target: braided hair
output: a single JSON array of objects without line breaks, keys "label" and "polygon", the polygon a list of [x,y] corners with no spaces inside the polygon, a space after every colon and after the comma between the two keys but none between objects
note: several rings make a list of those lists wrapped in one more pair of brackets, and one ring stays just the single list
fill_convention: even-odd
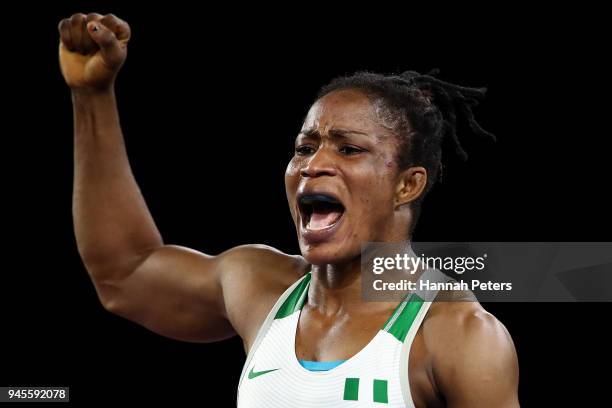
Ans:
[{"label": "braided hair", "polygon": [[371,101],[382,124],[392,130],[398,137],[399,144],[397,162],[400,171],[413,166],[421,166],[426,169],[428,177],[424,192],[411,206],[413,213],[412,231],[420,214],[420,208],[423,199],[441,175],[442,167],[442,140],[449,140],[460,159],[467,160],[467,155],[457,135],[458,120],[464,120],[474,134],[496,140],[495,136],[485,130],[476,122],[472,110],[485,95],[487,88],[475,88],[465,87],[442,81],[434,76],[440,72],[436,69],[424,74],[413,71],[407,71],[399,75],[386,75],[368,72],[358,72],[349,76],[338,77],[319,90],[318,99],[336,90],[356,89],[365,93]]}]

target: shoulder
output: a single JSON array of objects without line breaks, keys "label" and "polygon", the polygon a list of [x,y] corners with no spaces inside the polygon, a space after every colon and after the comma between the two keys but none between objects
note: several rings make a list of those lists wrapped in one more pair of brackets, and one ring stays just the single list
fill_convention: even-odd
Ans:
[{"label": "shoulder", "polygon": [[453,406],[518,406],[517,394],[518,380],[518,365],[516,353],[511,336],[503,324],[476,301],[460,301],[458,302],[437,302],[432,305],[423,326],[424,341],[431,356],[433,376],[437,388],[448,402],[454,401]]},{"label": "shoulder", "polygon": [[222,271],[222,279],[224,284],[230,284],[242,281],[246,281],[257,286],[269,284],[289,285],[309,271],[309,266],[302,256],[287,254],[270,246],[259,244],[250,244],[235,247],[216,256],[216,268]]},{"label": "shoulder", "polygon": [[481,336],[495,333],[501,330],[506,334],[507,331],[501,322],[493,315],[484,309],[481,304],[476,301],[463,300],[459,301],[437,301],[432,304],[424,322],[424,327],[430,331],[435,331],[437,335],[444,333],[449,334],[461,335],[462,337]]},{"label": "shoulder", "polygon": [[309,265],[300,255],[290,255],[266,245],[252,244],[239,246],[219,254],[216,258],[216,269],[220,271],[220,281],[223,291],[223,295],[229,320],[246,344],[255,336],[257,331],[270,310],[278,299],[287,288],[309,271]]}]

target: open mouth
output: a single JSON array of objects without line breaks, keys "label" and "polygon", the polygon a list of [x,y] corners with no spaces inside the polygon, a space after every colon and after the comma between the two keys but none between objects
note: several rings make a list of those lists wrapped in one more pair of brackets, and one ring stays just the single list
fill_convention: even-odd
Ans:
[{"label": "open mouth", "polygon": [[302,226],[309,230],[322,230],[333,227],[340,219],[344,213],[345,209],[341,202],[334,197],[324,194],[304,194],[299,198],[298,203],[302,221]]}]

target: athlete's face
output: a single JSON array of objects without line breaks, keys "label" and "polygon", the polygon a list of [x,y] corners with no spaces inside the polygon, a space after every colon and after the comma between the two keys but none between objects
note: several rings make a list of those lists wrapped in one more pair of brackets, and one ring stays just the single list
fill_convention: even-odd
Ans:
[{"label": "athlete's face", "polygon": [[[386,242],[397,240],[397,202],[398,170],[396,162],[397,137],[391,130],[382,125],[368,97],[357,90],[342,90],[328,94],[316,102],[309,111],[302,128],[295,142],[295,153],[287,168],[285,178],[286,190],[291,213],[295,223],[302,254],[309,263],[318,265],[342,263],[353,259],[360,254],[361,244],[368,241]],[[404,227],[402,234],[407,233]]]}]

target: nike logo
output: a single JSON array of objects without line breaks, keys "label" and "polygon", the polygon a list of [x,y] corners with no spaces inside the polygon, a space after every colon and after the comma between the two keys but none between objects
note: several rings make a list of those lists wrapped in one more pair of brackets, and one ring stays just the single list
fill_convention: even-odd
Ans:
[{"label": "nike logo", "polygon": [[278,370],[280,369],[273,369],[255,372],[254,370],[254,366],[253,366],[248,374],[248,379],[252,379],[257,377],[274,371]]}]

